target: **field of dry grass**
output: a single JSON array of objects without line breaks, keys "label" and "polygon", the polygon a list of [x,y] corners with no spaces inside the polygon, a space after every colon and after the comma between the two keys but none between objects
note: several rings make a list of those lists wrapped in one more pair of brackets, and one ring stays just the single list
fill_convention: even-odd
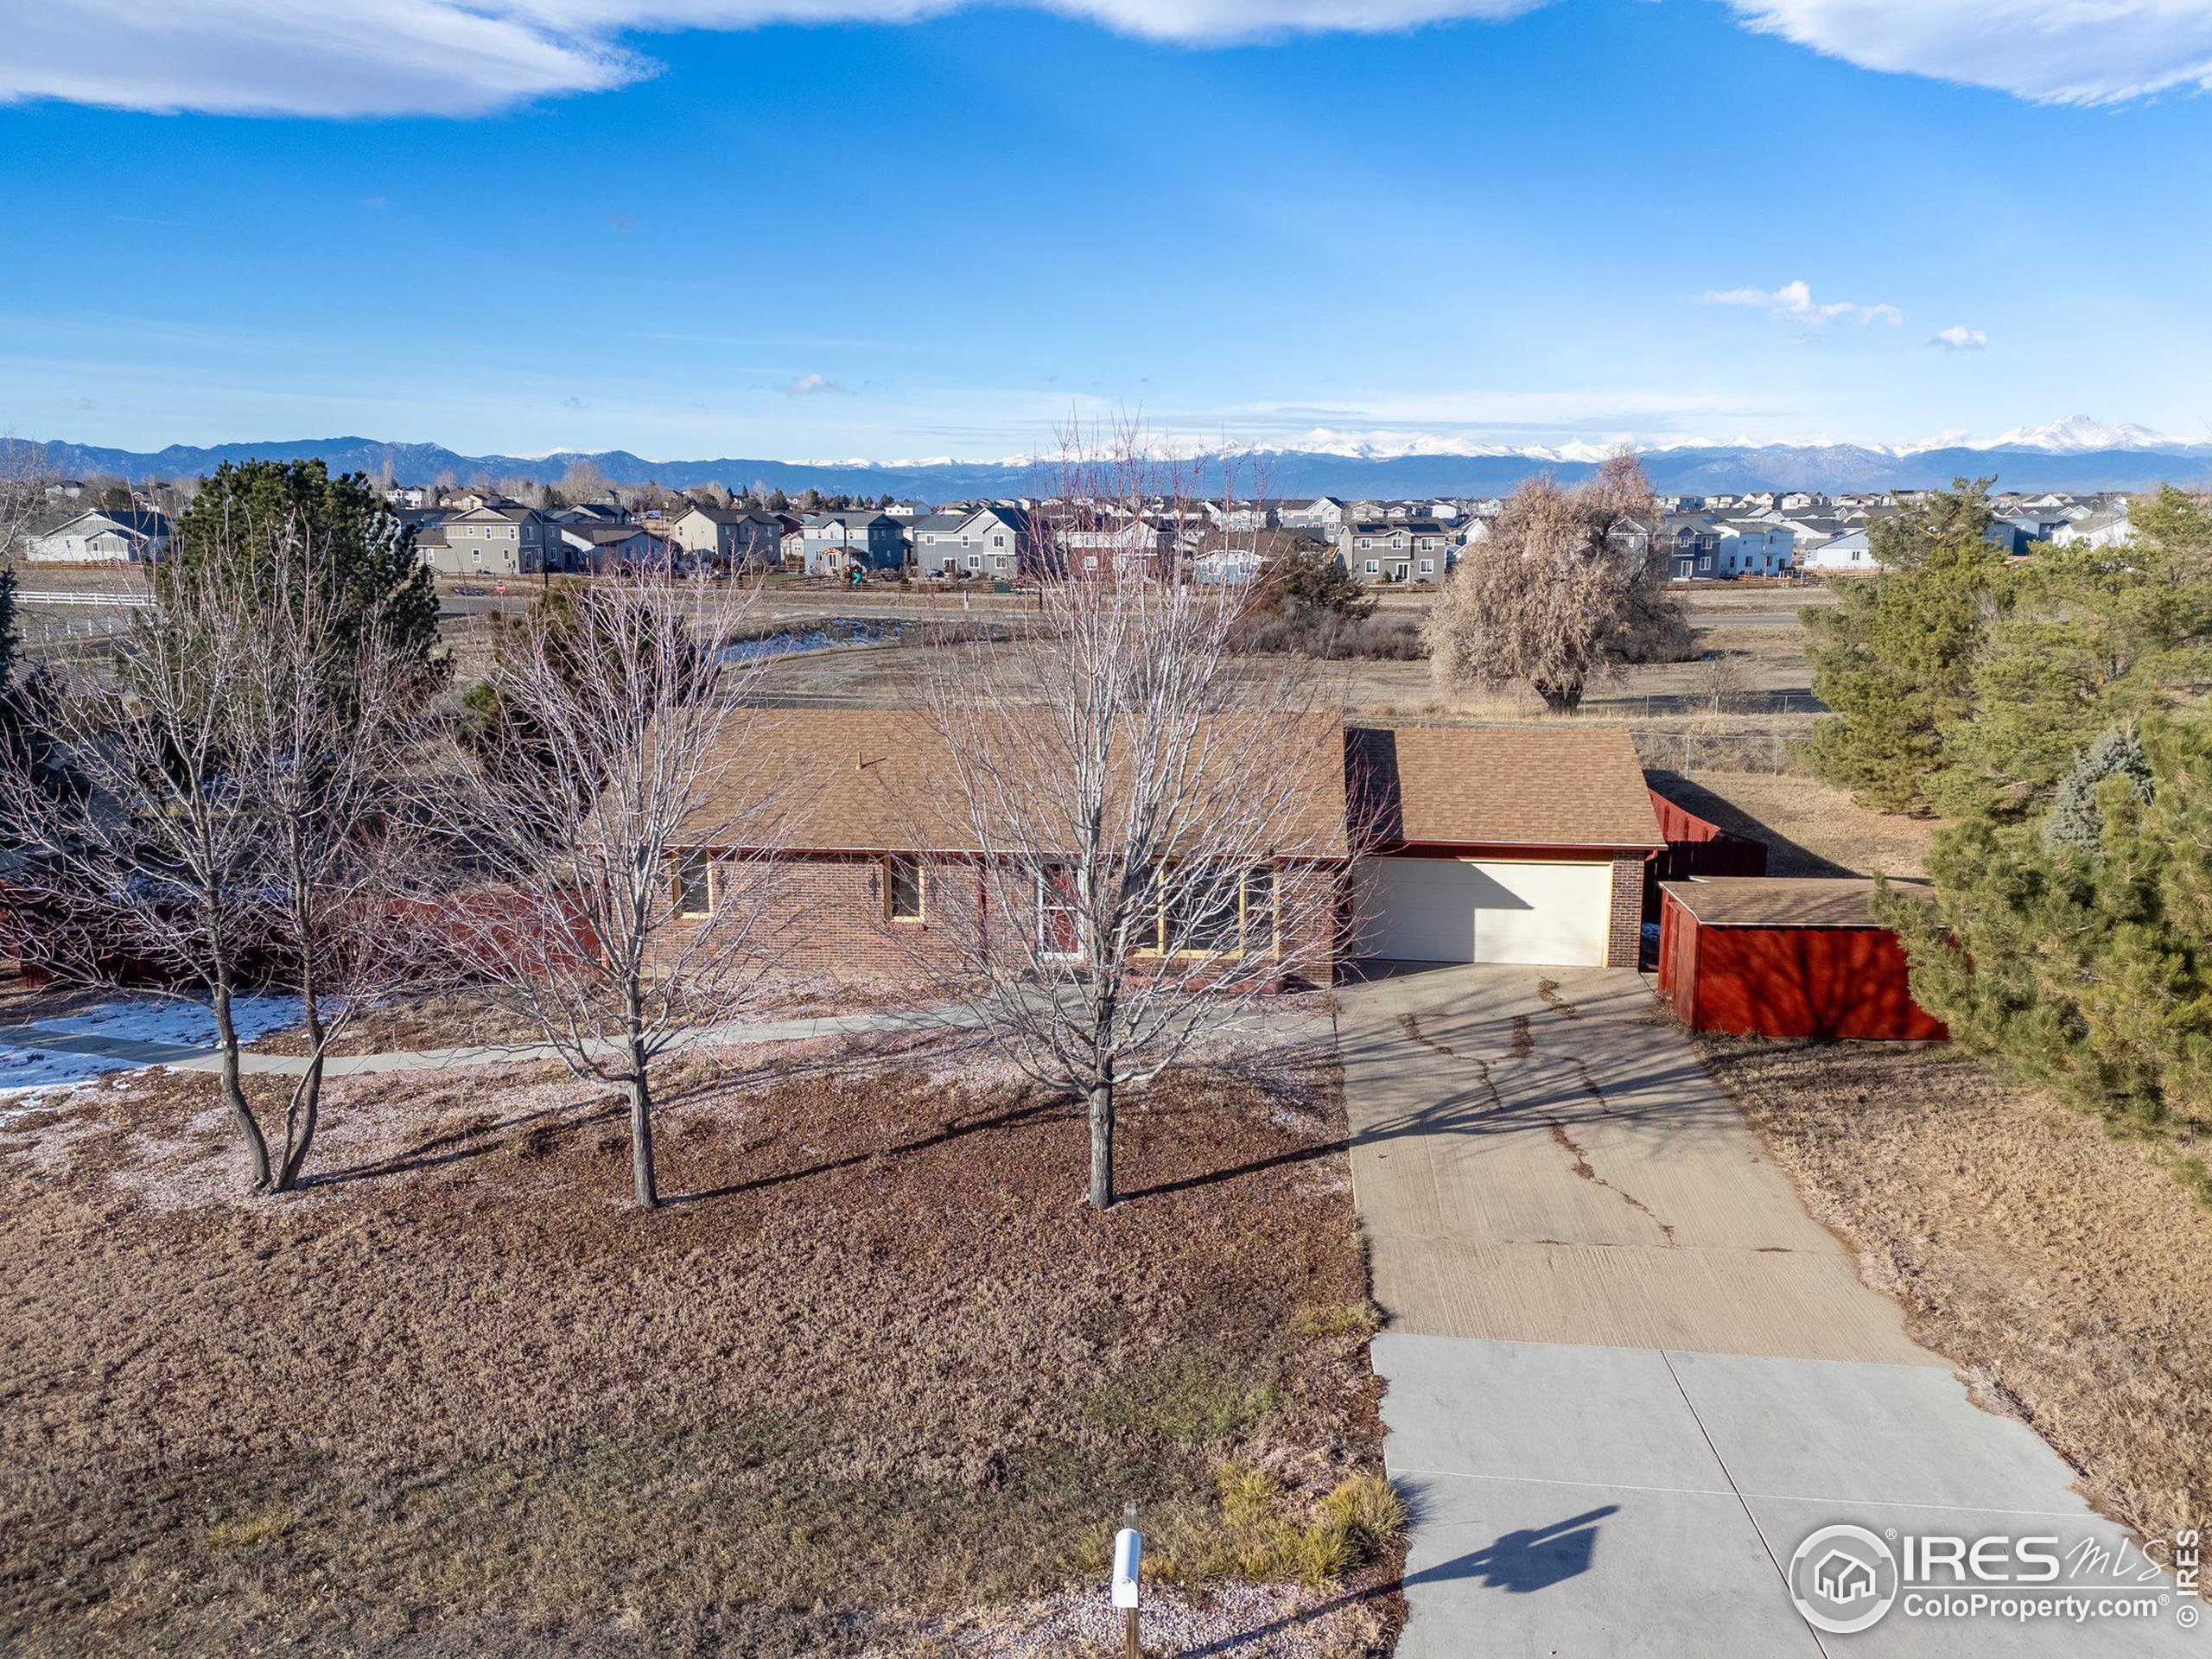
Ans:
[{"label": "field of dry grass", "polygon": [[[163,1072],[74,1093],[0,1129],[0,1245],[10,1267],[0,1306],[0,1649],[19,1654],[877,1655],[1084,1653],[1094,1609],[1064,1586],[1095,1584],[1124,1499],[1138,1500],[1168,1562],[1194,1574],[1346,1554],[1321,1500],[1377,1461],[1376,1384],[1365,1359],[1368,1299],[1330,1080],[1273,1092],[1221,1075],[1182,1076],[1125,1117],[1123,1179],[1139,1196],[1103,1217],[1080,1206],[1085,1132],[1078,1113],[941,1058],[881,1054],[873,1073],[796,1052],[782,1074],[740,1079],[691,1062],[663,1116],[663,1189],[685,1197],[652,1217],[622,1209],[627,1147],[613,1109],[559,1073],[510,1069],[334,1083],[316,1185],[293,1200],[246,1202],[207,1078]],[[1187,1627],[1212,1640],[1236,1620],[1287,1621],[1265,1652],[1349,1655],[1378,1650],[1394,1611],[1388,1560],[1356,1571],[1347,1596],[1281,1586],[1174,1602]],[[1243,1513],[1217,1470],[1239,1469]]]},{"label": "field of dry grass", "polygon": [[1706,1038],[1707,1063],[1741,1103],[1816,1216],[1859,1248],[1864,1276],[1904,1301],[1915,1338],[1954,1361],[1985,1403],[2027,1421],[2082,1473],[2081,1490],[2100,1510],[2152,1540],[2212,1522],[2212,1216],[2139,1146],[2108,1139],[2094,1122],[1999,1082],[1972,1058],[1950,1048],[1793,1045]]},{"label": "field of dry grass", "polygon": [[1650,781],[1662,793],[1720,827],[1764,841],[1769,848],[1769,874],[1780,876],[1854,874],[1920,875],[1936,822],[1885,814],[1859,806],[1845,793],[1807,775],[1700,771],[1693,776],[1653,770]]}]

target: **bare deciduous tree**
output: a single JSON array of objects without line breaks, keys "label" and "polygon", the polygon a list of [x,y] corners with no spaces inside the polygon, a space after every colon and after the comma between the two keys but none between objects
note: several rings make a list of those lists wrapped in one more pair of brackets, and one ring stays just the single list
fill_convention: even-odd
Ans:
[{"label": "bare deciduous tree", "polygon": [[[1246,594],[1237,587],[1160,580],[1149,547],[1043,582],[1034,629],[1012,645],[946,639],[928,647],[920,678],[925,717],[944,750],[944,775],[916,844],[952,849],[922,873],[951,955],[933,957],[938,986],[1026,1076],[1085,1100],[1090,1128],[1090,1204],[1103,1210],[1114,1203],[1116,1101],[1250,1014],[1255,999],[1287,982],[1326,978],[1349,855],[1341,721],[1319,685],[1293,663],[1239,659],[1232,645]],[[1068,464],[1052,493],[1064,526],[1090,515],[1123,523],[1160,486],[1156,468],[1125,439],[1105,462]]]},{"label": "bare deciduous tree", "polygon": [[596,503],[605,499],[609,491],[608,481],[595,464],[585,460],[571,461],[557,482],[556,487],[561,496],[571,505]]},{"label": "bare deciduous tree", "polygon": [[[225,546],[164,569],[149,607],[119,640],[111,670],[51,684],[41,702],[45,739],[70,788],[39,788],[28,754],[0,754],[0,824],[18,846],[18,950],[71,983],[135,988],[207,1001],[221,1052],[220,1090],[246,1149],[254,1192],[296,1189],[318,1126],[327,1048],[355,1012],[403,981],[406,963],[393,947],[392,909],[404,893],[405,824],[390,808],[434,677],[416,655],[397,648],[386,616],[346,603],[330,553],[302,524],[269,525],[251,547]],[[243,1085],[234,1000],[263,987],[300,998],[311,1052],[286,1101],[280,1141],[251,1105]]]},{"label": "bare deciduous tree", "polygon": [[753,765],[751,733],[775,716],[745,703],[753,674],[738,658],[751,596],[741,589],[693,583],[658,569],[609,577],[560,606],[543,606],[509,632],[489,682],[498,704],[514,712],[518,753],[492,741],[442,767],[439,804],[471,891],[441,924],[489,1000],[554,1048],[574,1073],[622,1090],[629,1106],[635,1200],[646,1208],[658,1204],[653,1145],[653,1065],[664,1053],[774,999],[788,982],[779,950],[779,868],[768,855],[801,783]]},{"label": "bare deciduous tree", "polygon": [[1447,691],[1527,681],[1554,713],[1577,709],[1588,685],[1627,663],[1678,660],[1688,652],[1689,634],[1680,601],[1669,589],[1656,501],[1637,463],[1623,454],[1610,459],[1592,484],[1565,490],[1548,478],[1531,479],[1509,496],[1486,541],[1463,558],[1423,624],[1435,675]]}]

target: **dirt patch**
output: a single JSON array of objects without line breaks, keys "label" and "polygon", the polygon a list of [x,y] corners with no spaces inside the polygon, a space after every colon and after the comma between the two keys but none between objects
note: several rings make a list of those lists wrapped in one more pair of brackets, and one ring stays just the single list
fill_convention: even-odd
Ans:
[{"label": "dirt patch", "polygon": [[1547,976],[1540,976],[1536,988],[1538,995],[1550,1011],[1560,1017],[1569,1019],[1580,1019],[1580,1012],[1561,995],[1559,982]]},{"label": "dirt patch", "polygon": [[[663,1189],[683,1198],[652,1217],[624,1209],[627,1150],[615,1104],[550,1069],[338,1079],[315,1187],[289,1201],[238,1198],[238,1160],[207,1077],[166,1073],[79,1094],[0,1146],[0,1243],[11,1265],[0,1412],[0,1648],[14,1653],[525,1655],[913,1653],[981,1607],[1027,1608],[1090,1577],[1126,1498],[1185,1538],[1223,1524],[1215,1471],[1225,1459],[1265,1471],[1296,1514],[1379,1461],[1376,1395],[1360,1321],[1313,1313],[1368,1305],[1332,1091],[1279,1095],[1218,1074],[1177,1076],[1126,1111],[1120,1143],[1129,1203],[1101,1217],[1080,1205],[1086,1147],[1080,1111],[1017,1087],[912,1058],[872,1073],[818,1065],[741,1084],[702,1059],[673,1070],[661,1126]],[[1363,1569],[1337,1599],[1270,1594],[1248,1610],[1311,1635],[1299,1652],[1364,1653],[1386,1638],[1394,1602],[1387,1562]]]},{"label": "dirt patch", "polygon": [[1523,1058],[1533,1053],[1535,1046],[1531,1022],[1526,1014],[1516,1014],[1511,1017],[1508,1052],[1511,1058]]},{"label": "dirt patch", "polygon": [[1962,1052],[1867,1045],[1790,1045],[1707,1039],[1702,1044],[1713,1074],[1735,1095],[1815,1215],[1858,1246],[1866,1278],[1904,1302],[1913,1337],[1955,1362],[1984,1402],[2023,1417],[2082,1472],[2082,1491],[2099,1510],[2152,1539],[2212,1522],[2212,1217],[2138,1145],[2108,1139],[2094,1122],[1999,1082]]}]

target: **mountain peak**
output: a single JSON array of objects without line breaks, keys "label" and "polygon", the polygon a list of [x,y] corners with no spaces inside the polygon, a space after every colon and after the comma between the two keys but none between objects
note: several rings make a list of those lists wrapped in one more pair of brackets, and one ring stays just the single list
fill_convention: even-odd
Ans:
[{"label": "mountain peak", "polygon": [[2031,448],[2063,455],[2105,451],[2128,451],[2164,449],[2183,449],[2194,447],[2191,441],[2169,437],[2133,423],[2107,424],[2084,414],[2076,414],[2038,427],[2015,429],[2000,435],[1989,448]]}]

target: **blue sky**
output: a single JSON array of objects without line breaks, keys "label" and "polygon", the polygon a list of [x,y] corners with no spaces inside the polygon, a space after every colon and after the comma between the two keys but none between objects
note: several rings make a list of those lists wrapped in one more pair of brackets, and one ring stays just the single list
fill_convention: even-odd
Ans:
[{"label": "blue sky", "polygon": [[27,237],[0,266],[0,424],[26,436],[134,446],[353,433],[508,453],[623,447],[650,456],[996,457],[1046,446],[1058,423],[1129,411],[1166,433],[1272,444],[1565,444],[1670,437],[1910,442],[1955,430],[1983,438],[2079,410],[2198,439],[2212,436],[2212,20],[2201,0],[2114,0],[2093,37],[2069,33],[2069,0],[1351,0],[1306,31],[1314,0],[1086,0],[1070,15],[1006,7],[905,17],[911,0],[787,0],[849,22],[757,22],[772,0],[505,0],[448,16],[448,0],[359,0],[351,38],[325,39],[312,0],[0,0],[0,36],[29,41],[0,76],[1,184]]}]

